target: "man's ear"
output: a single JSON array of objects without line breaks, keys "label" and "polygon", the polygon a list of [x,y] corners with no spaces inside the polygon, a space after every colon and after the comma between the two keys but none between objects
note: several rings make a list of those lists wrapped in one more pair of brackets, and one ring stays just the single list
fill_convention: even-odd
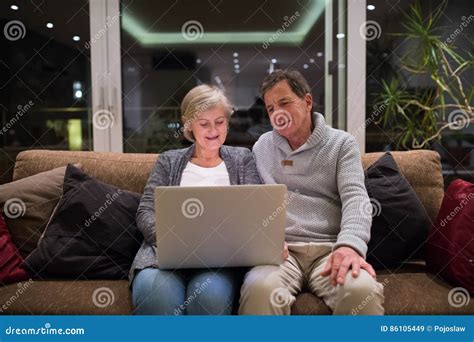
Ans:
[{"label": "man's ear", "polygon": [[307,109],[310,113],[312,112],[313,104],[313,99],[311,94],[309,93],[308,92],[305,96],[305,100]]}]

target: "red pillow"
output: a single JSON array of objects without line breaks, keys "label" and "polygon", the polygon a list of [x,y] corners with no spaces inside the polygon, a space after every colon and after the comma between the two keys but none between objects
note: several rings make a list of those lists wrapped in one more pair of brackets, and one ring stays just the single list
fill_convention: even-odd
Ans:
[{"label": "red pillow", "polygon": [[428,268],[434,273],[439,275],[454,285],[463,287],[471,293],[474,293],[474,184],[459,179],[452,182],[449,186],[446,192],[437,218],[432,227],[427,241],[426,260]]},{"label": "red pillow", "polygon": [[0,213],[0,283],[6,284],[25,280],[29,278],[29,274],[21,267],[23,260],[17,248],[13,243],[8,229],[4,219]]}]

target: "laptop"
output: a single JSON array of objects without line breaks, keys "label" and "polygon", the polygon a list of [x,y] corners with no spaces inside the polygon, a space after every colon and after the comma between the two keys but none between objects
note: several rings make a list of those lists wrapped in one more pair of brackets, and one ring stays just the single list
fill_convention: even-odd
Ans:
[{"label": "laptop", "polygon": [[280,265],[283,261],[283,252],[285,235],[286,215],[285,201],[287,190],[286,185],[237,185],[233,186],[177,187],[156,187],[155,193],[156,236],[157,246],[157,264],[160,269],[241,267],[261,265]]}]

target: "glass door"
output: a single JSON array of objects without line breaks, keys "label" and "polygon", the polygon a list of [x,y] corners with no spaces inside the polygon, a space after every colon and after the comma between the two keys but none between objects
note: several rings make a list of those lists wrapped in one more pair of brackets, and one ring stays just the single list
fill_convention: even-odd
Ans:
[{"label": "glass door", "polygon": [[[232,118],[227,144],[251,147],[261,134],[272,129],[259,94],[259,86],[264,77],[277,68],[287,68],[299,70],[307,79],[312,89],[314,100],[314,110],[326,115],[332,126],[345,129],[345,102],[340,100],[346,96],[345,73],[345,2],[321,0],[283,1],[252,1],[248,0],[219,2],[186,0],[134,1],[123,0],[121,4],[121,62],[123,121],[123,144],[125,152],[161,152],[165,150],[183,147],[189,143],[182,137],[179,106],[184,96],[191,88],[202,83],[212,84],[224,89],[235,106],[235,113]],[[331,25],[330,37],[326,30]],[[331,44],[324,43],[331,38]]]},{"label": "glass door", "polygon": [[34,149],[91,150],[92,132],[90,123],[91,109],[91,81],[90,72],[91,64],[90,51],[83,46],[89,38],[89,4],[87,0],[73,0],[67,1],[51,0],[39,2],[14,0],[0,3],[0,27],[2,33],[0,39],[0,184],[11,180],[15,158],[20,151]]}]

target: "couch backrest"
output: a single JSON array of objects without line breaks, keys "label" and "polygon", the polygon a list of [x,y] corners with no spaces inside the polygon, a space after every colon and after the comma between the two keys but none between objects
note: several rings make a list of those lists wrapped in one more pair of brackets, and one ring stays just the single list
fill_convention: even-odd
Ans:
[{"label": "couch backrest", "polygon": [[80,163],[83,171],[87,174],[99,180],[116,186],[122,189],[142,193],[151,171],[157,159],[158,154],[115,153],[111,152],[38,150],[21,151],[17,156],[12,180],[16,180],[72,163]]},{"label": "couch backrest", "polygon": [[[16,180],[71,163],[80,163],[84,172],[97,179],[116,186],[122,189],[142,193],[152,168],[158,156],[157,154],[147,154],[77,151],[30,150],[19,153],[17,157],[14,171],[13,180]],[[443,178],[441,172],[440,158],[437,152],[425,150],[397,152],[392,153],[402,173],[408,179],[433,221],[436,217],[444,194]],[[382,156],[383,152],[363,154],[362,161],[365,169],[371,165]]]}]

